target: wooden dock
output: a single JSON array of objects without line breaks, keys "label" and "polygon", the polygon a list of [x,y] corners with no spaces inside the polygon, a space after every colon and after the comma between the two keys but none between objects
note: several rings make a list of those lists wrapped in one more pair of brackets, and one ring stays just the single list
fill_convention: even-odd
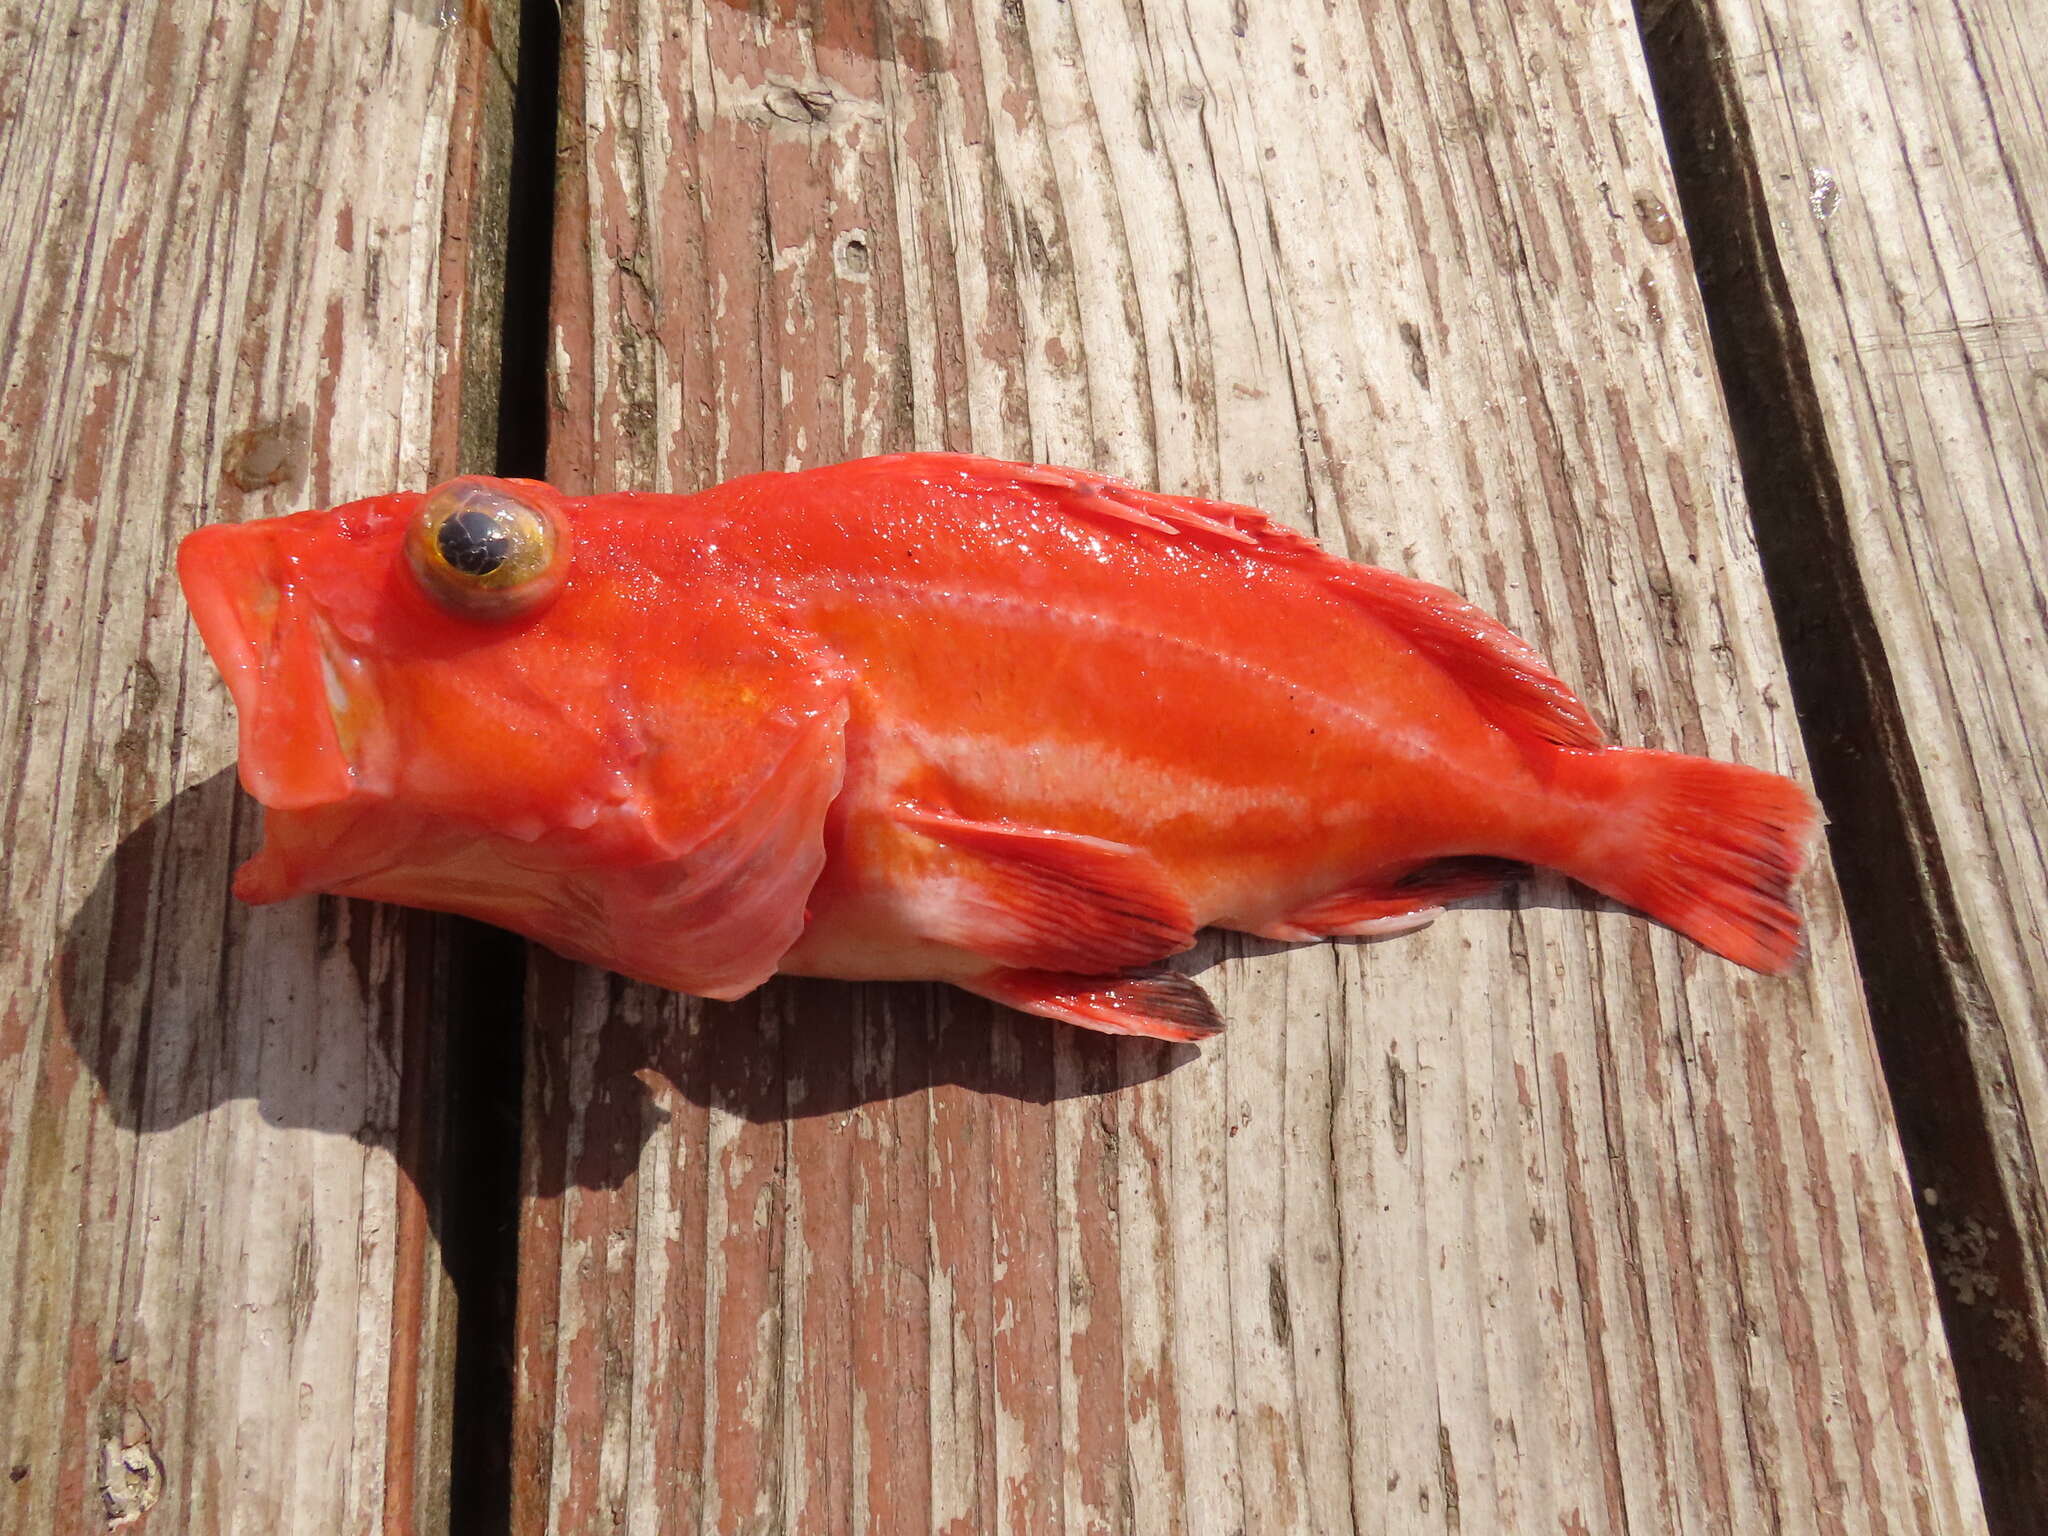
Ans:
[{"label": "wooden dock", "polygon": [[[1628,4],[1079,0],[337,0],[251,6],[54,0],[0,11],[0,705],[6,897],[0,924],[0,1531],[1127,1533],[2027,1533],[2048,1529],[2048,781],[2048,36],[2023,7],[1720,0]],[[257,820],[233,782],[233,714],[181,606],[170,560],[182,532],[479,470],[542,473],[566,489],[690,489],[739,473],[919,446],[1067,463],[1262,506],[1342,552],[1455,586],[1535,640],[1618,739],[1771,765],[1814,782],[1830,813],[1829,857],[1805,888],[1812,962],[1789,980],[1747,975],[1554,880],[1397,941],[1284,949],[1211,934],[1199,957],[1232,1030],[1200,1052],[1055,1028],[940,988],[777,982],[738,1005],[700,1004],[570,964],[469,924],[338,900],[242,909],[226,893]]]}]

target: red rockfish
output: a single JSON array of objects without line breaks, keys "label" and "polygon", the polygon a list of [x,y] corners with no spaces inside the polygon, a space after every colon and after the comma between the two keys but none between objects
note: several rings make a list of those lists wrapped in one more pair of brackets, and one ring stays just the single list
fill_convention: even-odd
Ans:
[{"label": "red rockfish", "polygon": [[178,558],[186,598],[239,710],[241,783],[267,808],[265,845],[235,879],[250,902],[324,891],[469,914],[524,933],[567,955],[688,993],[734,999],[778,972],[841,978],[939,979],[1019,1009],[1107,1031],[1192,1040],[1221,1026],[1197,985],[1157,966],[1209,924],[1291,941],[1403,931],[1530,864],[1555,868],[1746,966],[1778,972],[1798,959],[1801,925],[1788,899],[1817,829],[1813,800],[1785,777],[1693,757],[1614,747],[1531,647],[1448,590],[1337,558],[1248,508],[1143,491],[1094,474],[920,453],[741,478],[694,495],[567,496],[535,481],[478,478],[189,535]]}]

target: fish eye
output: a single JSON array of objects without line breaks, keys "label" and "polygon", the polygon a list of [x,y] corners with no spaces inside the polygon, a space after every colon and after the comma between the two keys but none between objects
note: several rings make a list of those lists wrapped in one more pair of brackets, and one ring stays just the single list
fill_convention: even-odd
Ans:
[{"label": "fish eye", "polygon": [[406,538],[407,558],[416,577],[431,599],[460,616],[482,619],[506,619],[534,612],[558,592],[567,571],[569,549],[566,533],[551,510],[522,498],[512,486],[478,477],[453,480],[429,492],[420,504]]}]

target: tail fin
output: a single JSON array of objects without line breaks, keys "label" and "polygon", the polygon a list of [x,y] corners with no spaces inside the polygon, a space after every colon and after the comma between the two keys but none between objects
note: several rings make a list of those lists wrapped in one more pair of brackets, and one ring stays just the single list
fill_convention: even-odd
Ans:
[{"label": "tail fin", "polygon": [[1601,778],[1607,817],[1591,867],[1566,872],[1684,934],[1714,952],[1756,970],[1777,974],[1791,969],[1803,955],[1801,919],[1790,903],[1791,890],[1810,858],[1820,825],[1818,805],[1801,786],[1777,774],[1696,757],[1651,751],[1611,749],[1585,760],[1588,776]]}]

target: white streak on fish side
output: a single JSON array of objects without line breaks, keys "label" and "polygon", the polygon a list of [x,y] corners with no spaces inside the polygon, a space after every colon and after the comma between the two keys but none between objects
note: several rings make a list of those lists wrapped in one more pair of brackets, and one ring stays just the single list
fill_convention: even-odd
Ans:
[{"label": "white streak on fish side", "polygon": [[935,729],[910,720],[891,721],[887,742],[875,744],[874,773],[882,785],[909,781],[923,765],[935,767],[975,794],[1010,803],[1089,806],[1101,805],[1112,785],[1122,817],[1136,830],[1157,828],[1195,812],[1218,818],[1280,813],[1296,818],[1326,819],[1325,812],[1293,789],[1277,785],[1249,786],[1223,783],[1125,753],[1106,742],[1044,737],[1021,749],[1014,743],[977,733]]}]

